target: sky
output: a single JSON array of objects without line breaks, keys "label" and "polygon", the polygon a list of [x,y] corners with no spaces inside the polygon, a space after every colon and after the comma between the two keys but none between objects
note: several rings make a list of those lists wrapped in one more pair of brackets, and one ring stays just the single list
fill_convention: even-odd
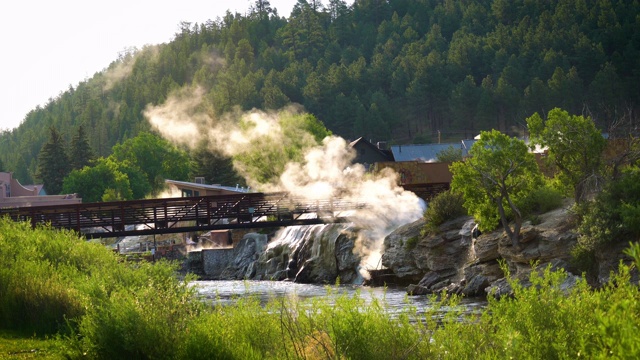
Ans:
[{"label": "sky", "polygon": [[[244,14],[255,0],[224,1],[216,0],[182,0],[168,5],[162,1],[139,0],[113,0],[100,2],[81,0],[25,0],[7,2],[0,13],[0,43],[2,47],[0,58],[0,130],[16,128],[22,121],[28,112],[47,103],[50,98],[54,99],[61,93],[108,67],[124,49],[135,47],[141,49],[144,45],[169,43],[178,31],[180,22],[201,23],[224,16],[227,9]],[[297,0],[269,0],[272,7],[277,9],[279,15],[288,17]]]}]

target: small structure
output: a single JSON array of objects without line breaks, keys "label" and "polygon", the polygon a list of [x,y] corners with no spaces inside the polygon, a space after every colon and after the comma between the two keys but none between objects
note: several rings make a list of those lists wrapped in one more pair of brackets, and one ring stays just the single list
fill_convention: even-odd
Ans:
[{"label": "small structure", "polygon": [[23,185],[16,179],[14,179],[11,172],[0,172],[0,207],[8,208],[63,205],[68,204],[81,203],[82,199],[75,194],[53,195],[47,195],[42,185]]},{"label": "small structure", "polygon": [[349,146],[356,151],[356,156],[353,162],[355,163],[362,164],[366,170],[370,170],[370,167],[375,163],[393,161],[393,156],[390,151],[385,149],[384,143],[379,143],[375,145],[361,137],[350,143]]},{"label": "small structure", "polygon": [[399,174],[399,184],[405,189],[413,192],[424,200],[428,201],[434,196],[441,192],[449,189],[452,177],[449,167],[450,163],[434,162],[408,161],[400,162],[385,162],[376,164],[375,171],[380,171],[384,168],[390,168]]}]

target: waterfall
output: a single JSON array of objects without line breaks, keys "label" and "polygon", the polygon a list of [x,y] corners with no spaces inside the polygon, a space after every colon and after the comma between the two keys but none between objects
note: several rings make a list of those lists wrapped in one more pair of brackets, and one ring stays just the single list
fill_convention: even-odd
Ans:
[{"label": "waterfall", "polygon": [[361,258],[353,252],[356,235],[352,224],[322,224],[318,225],[292,226],[279,230],[259,258],[256,265],[256,278],[262,279],[287,280],[303,283],[335,283],[339,278],[342,283],[357,283],[363,281],[358,273],[358,266]]}]

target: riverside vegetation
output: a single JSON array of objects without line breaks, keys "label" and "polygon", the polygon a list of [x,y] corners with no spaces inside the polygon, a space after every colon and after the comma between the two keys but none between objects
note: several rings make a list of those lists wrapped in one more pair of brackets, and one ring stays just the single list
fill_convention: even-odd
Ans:
[{"label": "riverside vegetation", "polygon": [[640,245],[634,243],[625,251],[634,261],[628,265],[622,264],[606,286],[594,290],[582,279],[570,290],[559,289],[566,273],[540,269],[531,273],[531,287],[524,287],[512,279],[513,297],[489,298],[487,308],[480,314],[463,314],[455,309],[459,297],[433,296],[433,308],[426,314],[419,315],[409,306],[400,314],[388,314],[382,301],[366,302],[358,296],[338,296],[335,300],[319,299],[309,300],[275,299],[264,305],[256,298],[241,298],[232,305],[212,306],[200,300],[190,284],[193,278],[180,279],[175,275],[176,265],[163,261],[152,263],[126,262],[101,245],[87,242],[73,233],[45,228],[31,229],[28,223],[14,223],[7,219],[0,220],[0,358],[107,359],[119,358],[142,359],[308,359],[331,358],[369,359],[482,358],[639,358],[640,344],[636,336],[640,326],[640,290],[630,277],[630,271],[640,265]]}]

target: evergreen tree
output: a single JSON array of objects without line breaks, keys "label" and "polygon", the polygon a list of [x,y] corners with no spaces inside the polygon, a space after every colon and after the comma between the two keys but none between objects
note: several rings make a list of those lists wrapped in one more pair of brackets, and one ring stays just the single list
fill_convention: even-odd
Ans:
[{"label": "evergreen tree", "polygon": [[88,166],[94,157],[94,153],[89,144],[83,125],[80,125],[76,134],[73,138],[71,143],[70,156],[70,162],[72,169],[81,169],[85,166]]},{"label": "evergreen tree", "polygon": [[206,182],[212,184],[220,184],[226,186],[233,186],[237,184],[241,186],[246,186],[245,180],[233,169],[232,159],[224,156],[207,148],[207,144],[202,141],[192,153],[193,163],[193,173],[194,177],[204,177]]},{"label": "evergreen tree", "polygon": [[37,177],[42,180],[44,187],[48,194],[59,194],[62,188],[63,180],[69,173],[71,169],[66,151],[66,145],[64,140],[61,135],[54,126],[50,126],[50,134],[48,142],[44,144],[39,153],[38,160]]}]

